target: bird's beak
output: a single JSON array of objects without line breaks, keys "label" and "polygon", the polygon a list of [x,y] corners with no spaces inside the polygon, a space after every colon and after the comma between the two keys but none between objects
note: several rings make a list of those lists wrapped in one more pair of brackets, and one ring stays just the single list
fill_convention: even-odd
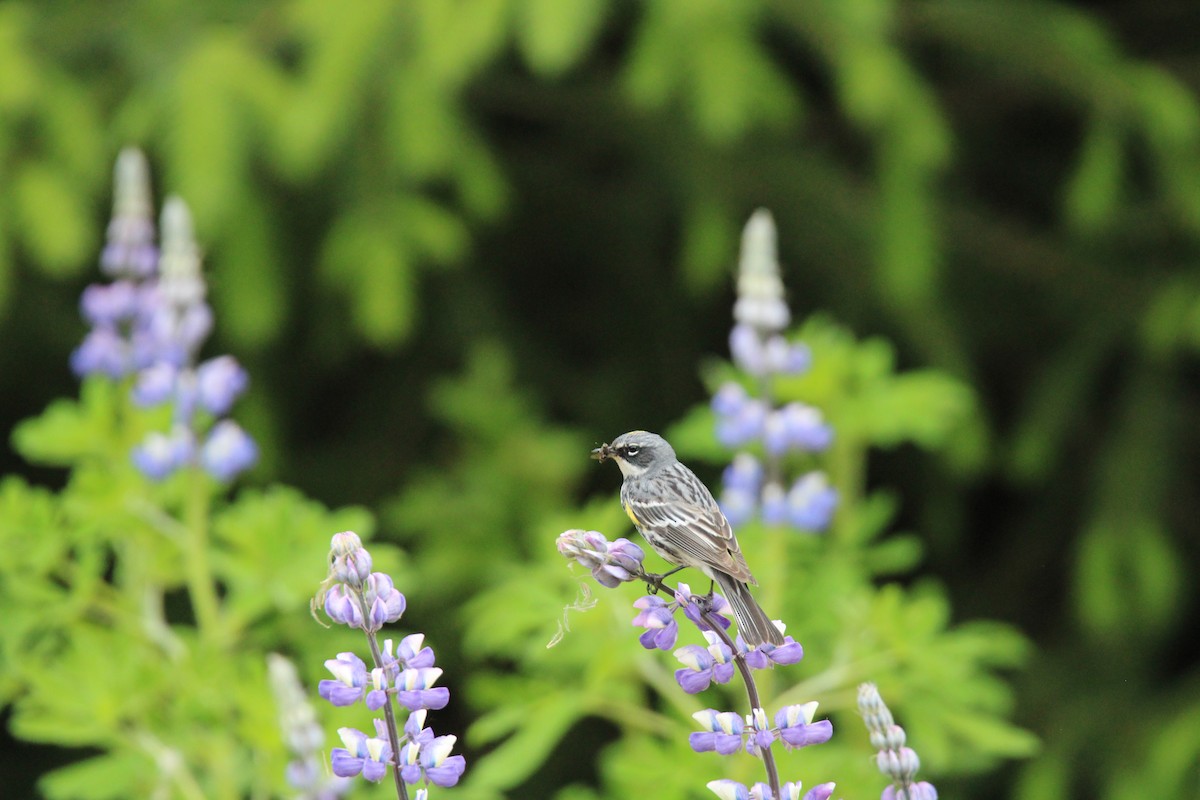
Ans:
[{"label": "bird's beak", "polygon": [[611,457],[610,445],[606,443],[601,446],[592,450],[591,453],[591,458],[602,462],[603,461]]}]

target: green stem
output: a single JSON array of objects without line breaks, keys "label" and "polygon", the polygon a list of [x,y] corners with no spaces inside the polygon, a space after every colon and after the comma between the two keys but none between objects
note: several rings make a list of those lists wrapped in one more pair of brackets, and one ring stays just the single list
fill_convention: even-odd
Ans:
[{"label": "green stem", "polygon": [[220,639],[220,608],[209,560],[209,524],[210,498],[205,476],[199,467],[191,467],[188,471],[184,513],[186,536],[184,543],[185,573],[188,590],[200,638],[205,641],[214,642]]},{"label": "green stem", "polygon": [[[392,774],[398,800],[408,800],[407,788],[401,776],[399,763],[400,755],[400,740],[399,731],[391,694],[383,707],[390,746],[392,750]],[[354,587],[357,602],[363,618],[364,631],[370,648],[373,662],[376,668],[386,669],[375,633],[366,628],[370,615],[370,611],[360,587]],[[394,687],[396,674],[388,674],[388,683]]]},{"label": "green stem", "polygon": [[[709,610],[702,611],[702,617],[712,630],[734,654],[734,662],[744,681],[752,716],[755,709],[764,709],[751,669],[742,655],[738,654],[735,643]],[[781,796],[780,783],[777,767],[770,747],[764,747],[759,749],[773,797],[777,798]]]}]

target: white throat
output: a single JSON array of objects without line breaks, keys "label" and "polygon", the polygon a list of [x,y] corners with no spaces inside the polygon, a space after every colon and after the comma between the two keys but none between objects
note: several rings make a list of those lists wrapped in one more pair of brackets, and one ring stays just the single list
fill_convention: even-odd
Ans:
[{"label": "white throat", "polygon": [[635,465],[621,458],[614,459],[617,463],[624,477],[638,477],[646,472],[646,468]]}]

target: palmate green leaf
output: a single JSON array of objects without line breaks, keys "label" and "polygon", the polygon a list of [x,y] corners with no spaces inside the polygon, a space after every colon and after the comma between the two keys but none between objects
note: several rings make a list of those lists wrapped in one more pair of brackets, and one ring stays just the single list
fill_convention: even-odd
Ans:
[{"label": "palmate green leaf", "polygon": [[534,71],[549,76],[557,76],[583,58],[604,21],[605,14],[610,4],[609,0],[578,0],[569,4],[555,0],[518,0],[515,8],[516,20],[514,30],[515,39],[525,60]]},{"label": "palmate green leaf", "polygon": [[280,245],[276,235],[281,221],[254,188],[247,188],[240,196],[241,206],[230,211],[245,223],[229,228],[229,233],[210,258],[206,267],[210,274],[212,300],[224,335],[248,348],[260,349],[280,336],[289,298],[279,257]]},{"label": "palmate green leaf", "polygon": [[467,0],[453,4],[438,0],[415,0],[406,7],[412,16],[404,21],[413,32],[414,70],[426,75],[438,86],[457,89],[505,46],[513,0]]},{"label": "palmate green leaf", "polygon": [[49,800],[121,800],[142,795],[149,788],[146,776],[153,774],[153,762],[149,756],[127,751],[114,751],[61,767],[43,776],[38,782],[39,791]]},{"label": "palmate green leaf", "polygon": [[[350,507],[332,511],[290,487],[276,486],[263,490],[244,490],[234,502],[214,515],[212,526],[214,539],[222,546],[213,556],[214,568],[226,585],[226,609],[245,627],[268,613],[307,614],[308,602],[326,576],[330,538],[339,531],[353,530],[365,540],[370,538],[375,525],[371,516],[364,508]],[[376,571],[389,572],[402,587],[405,579],[395,574],[398,559],[394,549],[378,543],[369,546]]]},{"label": "palmate green leaf", "polygon": [[546,758],[568,731],[579,719],[581,710],[578,695],[568,687],[555,690],[546,684],[523,708],[527,713],[522,724],[515,728],[512,735],[469,769],[465,781],[465,788],[508,789],[527,779],[542,765]]},{"label": "palmate green leaf", "polygon": [[1104,797],[1114,800],[1142,792],[1147,796],[1187,798],[1200,779],[1200,697],[1194,689],[1185,690],[1168,706],[1142,721],[1146,736],[1143,742],[1134,745],[1134,752],[1127,754],[1116,767],[1113,779],[1108,782]]},{"label": "palmate green leaf", "polygon": [[88,262],[88,253],[97,236],[89,214],[72,180],[55,164],[45,161],[31,161],[17,167],[11,185],[15,201],[16,228],[23,243],[41,266],[51,273],[60,276],[78,273]]},{"label": "palmate green leaf", "polygon": [[759,124],[779,125],[791,123],[799,116],[798,96],[757,44],[758,3],[733,4],[684,0],[664,0],[648,5],[622,78],[623,86],[635,104],[653,108],[673,101],[681,104],[702,133],[714,141],[727,143]]},{"label": "palmate green leaf", "polygon": [[322,279],[330,288],[347,295],[354,310],[352,318],[363,334],[379,347],[393,346],[407,335],[414,322],[414,263],[405,243],[395,235],[393,220],[399,210],[394,202],[380,200],[362,204],[343,213],[337,220],[323,243],[320,261]]},{"label": "palmate green leaf", "polygon": [[276,120],[279,129],[275,138],[282,150],[278,156],[295,179],[308,179],[344,152],[338,145],[354,132],[352,123],[363,111],[371,87],[370,74],[378,69],[381,55],[395,47],[400,35],[398,6],[383,0],[367,0],[343,8],[316,0],[300,0],[287,5],[291,31],[306,54],[300,66],[300,79],[294,84],[291,102],[284,115]]},{"label": "palmate green leaf", "polygon": [[245,44],[230,34],[211,33],[199,39],[180,64],[172,98],[171,122],[166,132],[170,157],[167,164],[167,181],[173,193],[185,198],[193,214],[202,239],[206,230],[220,227],[241,205],[247,181],[247,159],[246,115],[235,88],[246,57]]},{"label": "palmate green leaf", "polygon": [[943,373],[932,371],[916,371],[897,376],[891,380],[869,388],[861,397],[850,399],[845,414],[854,431],[873,444],[890,448],[908,440],[930,449],[938,449],[952,433],[966,422],[975,412],[973,394],[965,384]]},{"label": "palmate green leaf", "polygon": [[689,200],[685,212],[680,259],[683,277],[689,290],[698,295],[704,294],[728,280],[730,276],[729,254],[736,251],[739,231],[733,223],[735,216],[715,194],[709,195],[697,191]]},{"label": "palmate green leaf", "polygon": [[1090,633],[1104,638],[1135,635],[1144,636],[1163,629],[1172,622],[1180,610],[1183,582],[1180,572],[1181,558],[1159,521],[1143,514],[1097,519],[1088,529],[1080,541],[1074,580],[1074,597],[1078,612]]},{"label": "palmate green leaf", "polygon": [[1074,172],[1065,186],[1063,204],[1068,223],[1079,233],[1094,233],[1107,223],[1118,208],[1121,198],[1124,163],[1120,133],[1116,123],[1105,116],[1093,121],[1085,137]]},{"label": "palmate green leaf", "polygon": [[123,444],[118,441],[116,420],[119,410],[124,404],[121,386],[102,376],[93,376],[82,383],[79,400],[60,399],[55,401],[38,417],[24,421],[15,428],[12,435],[14,447],[29,462],[52,466],[69,466],[82,457],[112,455],[112,446]]},{"label": "palmate green leaf", "polygon": [[0,8],[0,73],[6,77],[0,84],[0,107],[7,115],[26,110],[36,102],[39,89],[41,70],[27,40],[34,24],[30,7],[17,3],[8,3]]}]

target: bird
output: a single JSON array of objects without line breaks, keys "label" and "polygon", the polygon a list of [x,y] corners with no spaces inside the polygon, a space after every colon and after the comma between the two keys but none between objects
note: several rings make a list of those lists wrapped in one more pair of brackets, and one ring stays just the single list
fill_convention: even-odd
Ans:
[{"label": "bird", "polygon": [[784,643],[783,633],[769,618],[750,593],[749,584],[758,585],[749,569],[731,526],[710,491],[692,470],[679,461],[672,446],[659,434],[638,430],[620,435],[612,441],[592,450],[591,457],[599,461],[614,460],[623,474],[620,498],[625,512],[644,539],[663,558],[677,567],[667,575],[688,566],[700,570],[718,586],[729,602],[743,640],[753,648],[765,643],[780,645]]}]

